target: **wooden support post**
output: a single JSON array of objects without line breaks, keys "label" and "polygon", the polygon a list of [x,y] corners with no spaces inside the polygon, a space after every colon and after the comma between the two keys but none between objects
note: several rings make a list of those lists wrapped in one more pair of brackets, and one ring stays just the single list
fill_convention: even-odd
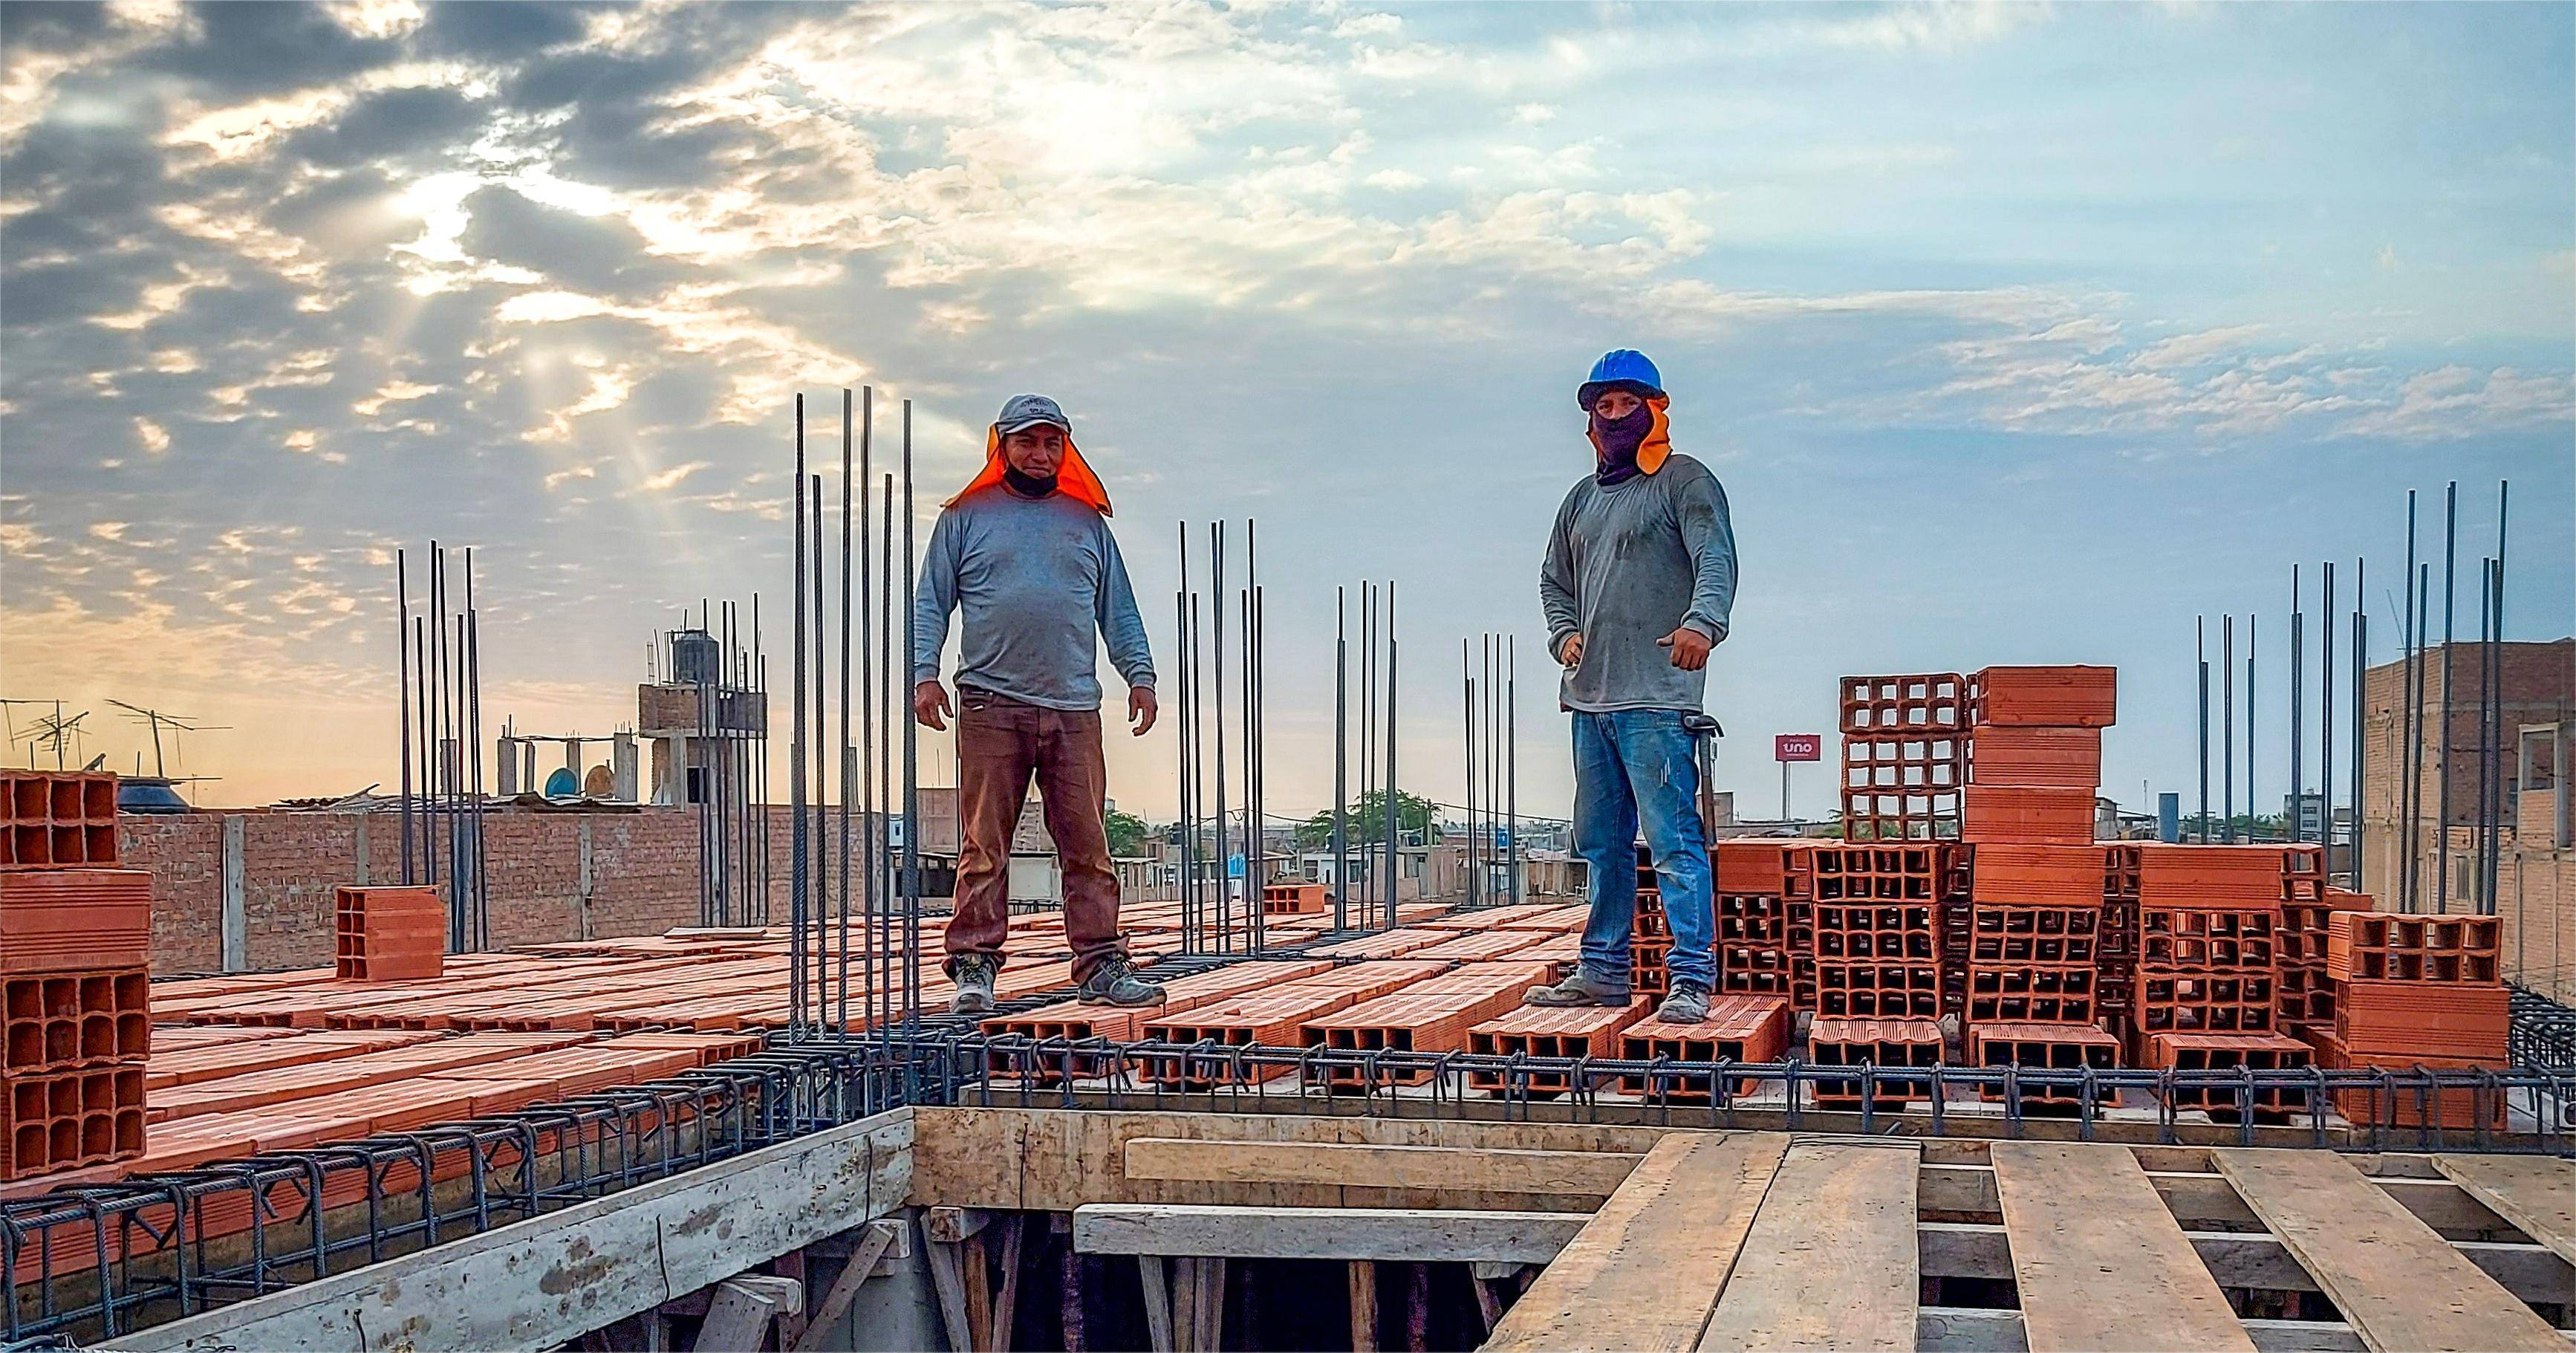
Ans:
[{"label": "wooden support post", "polygon": [[968,1314],[968,1308],[959,1243],[932,1240],[926,1242],[925,1249],[941,1314],[941,1320],[951,1353],[973,1353]]},{"label": "wooden support post", "polygon": [[1406,1324],[1408,1353],[1428,1353],[1428,1306],[1430,1269],[1428,1263],[1416,1262],[1409,1265]]},{"label": "wooden support post", "polygon": [[1137,1255],[1137,1261],[1142,1282],[1144,1306],[1150,1346],[1154,1353],[1174,1353],[1173,1321],[1174,1309],[1166,1274],[1164,1257],[1154,1255]]},{"label": "wooden support post", "polygon": [[790,1307],[802,1305],[802,1288],[792,1279],[762,1276],[742,1276],[717,1284],[693,1348],[693,1353],[744,1353],[764,1347],[769,1325]]},{"label": "wooden support post", "polygon": [[1001,1224],[1002,1244],[1000,1285],[994,1300],[990,1322],[991,1342],[987,1348],[1003,1351],[1011,1346],[1019,1282],[1025,1219],[1022,1213],[1007,1214]]},{"label": "wooden support post", "polygon": [[994,1347],[991,1325],[992,1312],[989,1267],[985,1234],[979,1228],[960,1245],[971,1346],[976,1353],[992,1353]]},{"label": "wooden support post", "polygon": [[1377,1326],[1376,1264],[1374,1260],[1350,1260],[1348,1278],[1352,1343],[1355,1353],[1378,1353]]},{"label": "wooden support post", "polygon": [[1193,1350],[1198,1349],[1200,1279],[1199,1270],[1202,1260],[1194,1257],[1176,1257],[1173,1262],[1173,1289],[1171,1326],[1176,1349]]},{"label": "wooden support post", "polygon": [[1471,1275],[1469,1281],[1476,1300],[1480,1319],[1480,1333],[1489,1336],[1502,1315],[1504,1308],[1488,1280]]},{"label": "wooden support post", "polygon": [[881,1219],[862,1229],[863,1237],[826,1293],[814,1309],[800,1338],[793,1344],[792,1353],[814,1353],[827,1338],[826,1332],[838,1324],[866,1280],[871,1276],[899,1234],[896,1222]]},{"label": "wooden support post", "polygon": [[1085,1258],[1070,1244],[1070,1215],[1059,1213],[1051,1216],[1051,1229],[1061,1240],[1061,1316],[1062,1342],[1067,1353],[1088,1353],[1087,1321],[1085,1307]]}]

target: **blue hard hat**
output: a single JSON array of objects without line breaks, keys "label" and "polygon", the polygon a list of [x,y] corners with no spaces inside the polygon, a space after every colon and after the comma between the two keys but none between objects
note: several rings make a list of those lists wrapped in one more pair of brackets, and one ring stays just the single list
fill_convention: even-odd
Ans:
[{"label": "blue hard hat", "polygon": [[1657,367],[1643,354],[1631,348],[1606,352],[1595,364],[1587,381],[1578,389],[1578,404],[1588,411],[1603,389],[1623,387],[1643,398],[1663,397],[1664,393]]}]

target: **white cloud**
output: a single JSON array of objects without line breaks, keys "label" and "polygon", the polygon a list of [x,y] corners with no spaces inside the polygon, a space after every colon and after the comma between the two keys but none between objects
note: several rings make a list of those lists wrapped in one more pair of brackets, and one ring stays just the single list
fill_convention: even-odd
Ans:
[{"label": "white cloud", "polygon": [[2401,385],[2394,403],[2362,415],[2336,429],[2336,435],[2420,441],[2456,441],[2500,428],[2576,419],[2576,382],[2564,375],[2527,375],[2502,366],[2482,374],[2467,366],[2453,365],[2412,376]]}]

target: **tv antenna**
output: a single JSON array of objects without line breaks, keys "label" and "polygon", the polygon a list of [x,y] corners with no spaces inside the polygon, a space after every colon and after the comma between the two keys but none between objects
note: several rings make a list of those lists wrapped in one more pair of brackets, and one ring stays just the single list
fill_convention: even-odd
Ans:
[{"label": "tv antenna", "polygon": [[166,714],[156,710],[136,706],[109,698],[108,703],[126,711],[137,721],[148,723],[151,727],[155,762],[154,774],[158,778],[167,778],[161,730],[165,725],[176,732],[196,732],[230,728],[223,725],[205,725],[183,717]]}]

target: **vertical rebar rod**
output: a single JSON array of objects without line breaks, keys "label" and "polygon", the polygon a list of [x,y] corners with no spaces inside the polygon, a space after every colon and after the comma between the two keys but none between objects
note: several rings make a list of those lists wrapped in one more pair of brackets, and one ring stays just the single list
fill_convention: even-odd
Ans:
[{"label": "vertical rebar rod", "polygon": [[2454,703],[2454,657],[2456,594],[2457,480],[2452,480],[2446,491],[2443,650],[2441,672],[2440,730],[2435,744],[2436,808],[2435,859],[2437,912],[2449,913],[2450,888],[2449,851],[2452,791],[2450,765]]},{"label": "vertical rebar rod", "polygon": [[[903,743],[903,769],[904,783],[903,893],[905,900],[905,993],[907,1026],[916,1021],[919,1013],[920,907],[918,824],[919,817],[918,724],[906,720]],[[901,452],[903,487],[902,509],[905,616],[904,660],[909,661],[917,643],[916,611],[909,601],[915,594],[916,555],[914,546],[915,496],[911,398],[902,402]]]},{"label": "vertical rebar rod", "polygon": [[794,470],[789,487],[795,528],[790,562],[793,575],[793,704],[790,746],[790,890],[789,895],[790,1039],[801,1040],[805,1035],[804,954],[809,862],[808,822],[805,815],[806,705],[809,689],[807,681],[806,474],[804,400],[801,392],[795,397]]},{"label": "vertical rebar rod", "polygon": [[1462,840],[1463,888],[1465,904],[1473,906],[1476,901],[1475,803],[1476,785],[1475,732],[1475,685],[1471,641],[1461,637],[1462,717],[1465,785],[1462,808],[1465,818],[1465,830]]},{"label": "vertical rebar rod", "polygon": [[2432,626],[2432,558],[2416,565],[2416,638],[2414,642],[2416,674],[2413,699],[2407,702],[2416,715],[2416,731],[2409,752],[2415,763],[2406,772],[2406,781],[2414,792],[2414,808],[2406,816],[2406,911],[2424,910],[2424,774],[2424,687],[2432,670],[2432,661],[2424,650],[2424,640]]},{"label": "vertical rebar rod", "polygon": [[1209,522],[1211,580],[1210,611],[1213,619],[1212,652],[1214,667],[1214,809],[1216,836],[1217,893],[1216,900],[1216,948],[1220,953],[1232,951],[1232,859],[1227,821],[1225,711],[1225,555],[1224,522]]},{"label": "vertical rebar rod", "polygon": [[2364,825],[2364,767],[2366,759],[2366,716],[2365,683],[2367,660],[2366,556],[2354,560],[2354,599],[2349,664],[2351,699],[2351,757],[2349,795],[2352,817],[2349,853],[2351,891],[2360,892],[2364,889],[2363,853]]},{"label": "vertical rebar rod", "polygon": [[1194,592],[1188,595],[1187,678],[1191,693],[1191,724],[1188,733],[1191,744],[1191,776],[1190,873],[1188,884],[1196,953],[1213,952],[1215,944],[1207,887],[1205,770],[1206,766],[1206,698],[1203,667],[1203,637],[1200,595]]},{"label": "vertical rebar rod", "polygon": [[1263,816],[1261,686],[1255,521],[1247,517],[1244,543],[1243,632],[1243,672],[1246,834],[1245,917],[1251,951],[1258,952],[1267,940],[1260,889],[1265,879],[1265,820]]},{"label": "vertical rebar rod", "polygon": [[1348,729],[1347,588],[1336,586],[1334,777],[1333,784],[1332,825],[1334,928],[1337,932],[1349,927],[1347,903],[1350,890],[1346,820]]},{"label": "vertical rebar rod", "polygon": [[[446,614],[444,552],[438,540],[430,541],[431,565],[429,642],[429,696],[432,703],[425,752],[431,763],[427,799],[433,814],[428,882],[443,889],[443,873],[452,866],[452,816],[446,812],[447,758],[445,748],[448,737],[445,650]],[[449,939],[452,948],[458,939],[452,905],[449,912]]]},{"label": "vertical rebar rod", "polygon": [[1385,585],[1387,649],[1385,680],[1385,750],[1386,762],[1384,786],[1387,850],[1386,901],[1386,923],[1390,928],[1395,924],[1399,902],[1401,849],[1396,728],[1397,672],[1396,584],[1391,578]]},{"label": "vertical rebar rod", "polygon": [[406,559],[404,549],[396,550],[398,617],[397,642],[400,739],[400,820],[402,881],[407,886],[415,883],[413,790],[409,644],[411,628],[408,603]]},{"label": "vertical rebar rod", "polygon": [[695,789],[691,790],[691,757],[704,758],[712,723],[709,701],[709,689],[705,674],[702,670],[695,674],[689,684],[693,702],[692,742],[688,756],[682,757],[678,773],[691,808],[698,839],[697,874],[700,926],[712,924],[713,856],[710,839],[708,805],[711,796],[707,791],[712,778],[711,774],[702,775]]},{"label": "vertical rebar rod", "polygon": [[2294,843],[2304,840],[2304,697],[2303,598],[2300,588],[2300,568],[2294,562],[2289,644],[2289,667],[2291,683],[2289,694],[2289,789],[2286,828],[2287,839]]},{"label": "vertical rebar rod", "polygon": [[883,860],[879,837],[879,808],[874,749],[879,735],[878,706],[891,686],[909,687],[909,681],[897,683],[877,660],[875,612],[877,595],[877,573],[872,555],[877,545],[871,519],[873,387],[864,385],[860,391],[860,423],[856,494],[858,578],[859,668],[858,806],[860,815],[859,900],[861,935],[861,1015],[867,1026],[877,1025],[878,962],[883,939],[879,922]]},{"label": "vertical rebar rod", "polygon": [[2420,785],[2416,780],[2417,721],[2421,707],[2416,684],[2418,634],[2416,581],[2418,570],[2418,493],[2410,488],[2407,495],[2407,558],[2400,584],[2408,588],[2401,622],[2400,723],[2402,740],[2399,746],[2399,832],[2397,857],[2402,863],[2402,873],[2397,885],[2400,912],[2415,912],[2417,813]]},{"label": "vertical rebar rod", "polygon": [[2231,613],[2223,618],[2220,669],[2221,684],[2222,776],[2221,821],[2222,840],[2232,843],[2235,839],[2234,812],[2234,771],[2235,767],[2233,710],[2234,670],[2233,617]]},{"label": "vertical rebar rod", "polygon": [[1189,556],[1189,533],[1187,521],[1178,524],[1178,582],[1175,595],[1175,675],[1179,693],[1176,760],[1178,780],[1175,898],[1179,904],[1182,953],[1196,953],[1197,945],[1195,850],[1196,846],[1195,789],[1195,729],[1193,678],[1197,655],[1190,627]]},{"label": "vertical rebar rod", "polygon": [[2255,840],[2255,824],[2259,816],[2256,782],[2256,717],[2259,706],[2256,697],[2256,615],[2249,613],[2245,667],[2246,727],[2246,773],[2247,841]]},{"label": "vertical rebar rod", "polygon": [[[2495,671],[2491,682],[2499,761],[2498,774],[2503,774],[2504,696],[2501,668],[2505,630],[2505,607],[2507,559],[2507,524],[2509,512],[2509,481],[2499,480],[2494,596],[2493,600],[2495,649],[2490,662]],[[2500,842],[2492,832],[2486,866],[2487,877],[2485,893],[2490,900],[2489,914],[2495,914],[2494,900],[2500,880]],[[2499,801],[2499,818],[2511,810]],[[2519,736],[2517,732],[2515,756],[2519,761]],[[2517,953],[2526,953],[2517,938]],[[2501,801],[2501,779],[2497,790]],[[2566,775],[2564,767],[2555,773]],[[2518,910],[2518,927],[2522,918]]]},{"label": "vertical rebar rod", "polygon": [[2199,789],[2198,834],[2199,842],[2206,845],[2210,839],[2210,773],[2209,664],[2206,653],[2205,616],[2196,617],[2196,660],[2198,672],[2198,754]]},{"label": "vertical rebar rod", "polygon": [[408,736],[417,739],[419,750],[419,784],[416,811],[421,870],[417,876],[406,869],[406,885],[435,883],[429,872],[434,860],[433,836],[435,819],[429,810],[428,787],[432,778],[433,745],[429,736],[428,640],[426,615],[411,616],[411,635],[413,712]]},{"label": "vertical rebar rod", "polygon": [[[881,877],[878,886],[879,914],[871,920],[882,965],[878,989],[883,1008],[876,1020],[882,1046],[890,1051],[898,1012],[898,986],[903,979],[902,959],[894,952],[899,939],[894,910],[897,887],[892,826],[897,799],[894,787],[894,749],[899,728],[908,729],[914,721],[910,705],[914,657],[908,642],[899,654],[896,649],[896,606],[903,605],[909,634],[911,594],[897,595],[894,552],[896,547],[894,474],[879,475],[878,561],[880,664],[885,673],[882,730],[876,751],[878,791],[881,811],[873,829]],[[915,824],[907,819],[902,830],[907,842],[916,836]],[[957,801],[962,846],[962,786]]]},{"label": "vertical rebar rod", "polygon": [[766,926],[771,916],[770,786],[768,758],[770,720],[759,592],[754,591],[751,598],[751,640],[750,679],[753,695],[753,709],[759,722],[759,737],[749,752],[752,761],[750,779],[756,807],[754,841],[756,886],[754,890],[756,902],[746,919]]},{"label": "vertical rebar rod", "polygon": [[2320,843],[2324,846],[2325,870],[2329,878],[2333,876],[2332,851],[2335,817],[2334,749],[2336,730],[2334,711],[2335,641],[2336,628],[2334,564],[2330,561],[2321,562],[2319,701],[2320,760]]},{"label": "vertical rebar rod", "polygon": [[834,766],[837,781],[839,890],[837,901],[835,975],[837,986],[833,1032],[845,1038],[848,1031],[853,780],[852,667],[854,531],[854,423],[853,392],[845,386],[842,391],[841,575],[839,629],[838,743]]},{"label": "vertical rebar rod", "polygon": [[2494,814],[2491,791],[2494,781],[2493,755],[2488,738],[2488,683],[2493,663],[2492,601],[2493,561],[2491,557],[2480,558],[2477,700],[2477,789],[2470,845],[2475,882],[2470,891],[2470,910],[2479,915],[2487,914],[2490,899],[2486,894],[2485,864],[2486,840]]},{"label": "vertical rebar rod", "polygon": [[809,986],[814,1030],[818,1037],[828,1031],[829,1003],[823,977],[830,965],[829,921],[833,886],[830,783],[834,776],[830,763],[827,715],[830,667],[830,632],[827,624],[829,576],[826,570],[826,526],[824,477],[818,468],[809,478],[814,530],[810,538],[810,559],[815,584],[812,597],[814,649],[811,739],[814,752],[810,759],[814,849],[814,902],[809,917],[813,930],[808,950],[811,963],[799,981]]},{"label": "vertical rebar rod", "polygon": [[1360,683],[1359,749],[1360,757],[1360,793],[1358,802],[1368,815],[1361,825],[1362,900],[1368,907],[1372,925],[1376,913],[1377,853],[1369,839],[1375,836],[1384,815],[1372,806],[1371,795],[1377,778],[1375,747],[1377,647],[1376,622],[1376,584],[1363,579],[1361,602],[1362,656]]},{"label": "vertical rebar rod", "polygon": [[472,825],[475,861],[471,893],[471,938],[475,952],[488,948],[488,912],[489,878],[485,825],[486,810],[480,696],[479,610],[474,603],[473,549],[469,546],[465,552],[464,569],[467,591],[467,631],[470,704],[467,747],[471,760]]},{"label": "vertical rebar rod", "polygon": [[1522,901],[1523,889],[1520,862],[1521,851],[1517,817],[1516,728],[1516,634],[1506,640],[1504,687],[1505,714],[1504,719],[1505,801],[1507,853],[1506,866],[1510,884],[1510,902],[1516,905]]}]

